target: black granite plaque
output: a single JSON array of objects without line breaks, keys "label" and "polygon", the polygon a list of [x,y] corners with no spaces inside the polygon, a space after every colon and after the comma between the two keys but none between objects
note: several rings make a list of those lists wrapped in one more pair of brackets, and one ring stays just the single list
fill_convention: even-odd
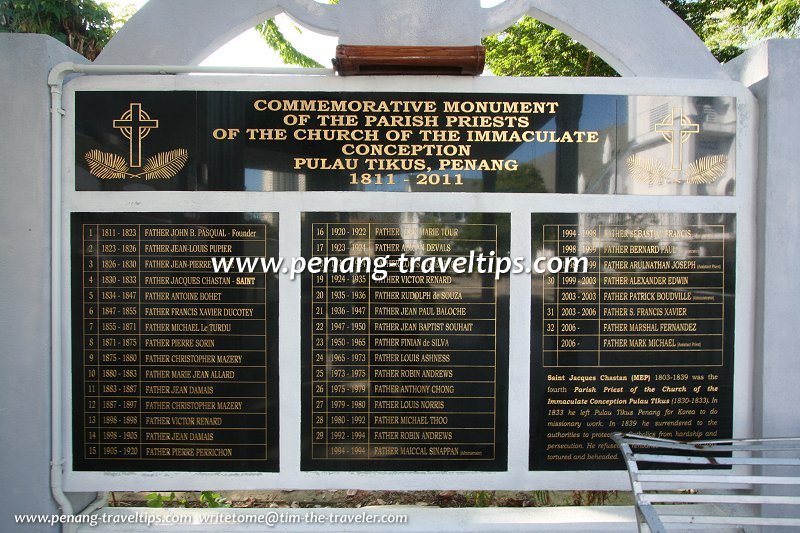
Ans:
[{"label": "black granite plaque", "polygon": [[272,191],[511,192],[526,193],[730,195],[734,193],[736,106],[732,97],[637,96],[540,94],[364,93],[315,92],[80,91],[76,93],[76,190],[176,191]]},{"label": "black granite plaque", "polygon": [[71,217],[72,239],[72,325],[73,469],[128,471],[278,471],[278,446],[277,277],[257,269],[253,273],[215,272],[212,260],[232,260],[237,257],[273,257],[277,252],[278,216],[271,213],[73,213]]},{"label": "black granite plaque", "polygon": [[[487,258],[508,252],[510,215],[504,214],[349,213],[304,213],[301,238],[305,258],[340,261],[338,271],[310,272],[303,275],[302,332],[302,445],[301,466],[303,470],[505,470],[507,463],[508,275],[461,273],[465,268],[437,263],[481,253]],[[354,263],[363,258],[372,258],[372,272],[358,271]]]},{"label": "black granite plaque", "polygon": [[730,438],[732,429],[733,403],[735,248],[735,214],[641,213],[597,214],[533,214],[532,231],[534,256],[585,258],[586,271],[534,274],[532,283],[530,470],[557,470],[616,469],[624,467],[609,432],[620,431],[681,440]]}]

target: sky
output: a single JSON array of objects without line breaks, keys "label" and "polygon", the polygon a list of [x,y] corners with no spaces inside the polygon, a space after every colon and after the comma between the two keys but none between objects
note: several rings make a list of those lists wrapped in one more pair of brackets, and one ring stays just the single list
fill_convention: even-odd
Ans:
[{"label": "sky", "polygon": [[[276,52],[269,47],[254,29],[250,29],[221,48],[200,64],[207,66],[279,67],[285,65]],[[285,15],[278,15],[276,21],[283,34],[291,41],[295,48],[312,58],[325,67],[332,67],[331,60],[335,55],[335,48],[337,44],[337,38],[323,35],[299,27]],[[124,6],[133,6],[138,9],[149,0],[123,0],[109,3],[121,10]],[[481,0],[482,6],[489,7],[499,3],[503,0]]]}]

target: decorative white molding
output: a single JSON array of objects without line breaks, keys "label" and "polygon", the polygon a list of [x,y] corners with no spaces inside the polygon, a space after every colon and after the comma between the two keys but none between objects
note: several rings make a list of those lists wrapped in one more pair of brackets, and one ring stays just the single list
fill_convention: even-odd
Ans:
[{"label": "decorative white molding", "polygon": [[478,44],[481,37],[501,31],[524,14],[528,14],[566,33],[594,51],[624,76],[711,79],[730,79],[699,38],[675,15],[658,0],[508,0],[491,8],[480,8],[480,0],[342,0],[340,5],[329,5],[310,0],[150,0],[112,39],[97,60],[97,64],[148,64],[197,65],[217,49],[250,27],[283,12],[302,25],[320,33],[339,36],[342,44],[369,45],[465,46]]}]

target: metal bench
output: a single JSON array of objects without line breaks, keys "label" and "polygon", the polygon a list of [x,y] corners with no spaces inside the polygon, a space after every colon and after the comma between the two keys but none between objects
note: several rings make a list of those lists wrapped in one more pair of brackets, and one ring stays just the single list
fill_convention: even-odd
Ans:
[{"label": "metal bench", "polygon": [[656,533],[692,530],[735,531],[760,531],[759,526],[770,527],[777,531],[800,530],[800,438],[742,439],[684,442],[630,434],[613,433],[612,438],[620,448],[630,476],[639,531]]}]

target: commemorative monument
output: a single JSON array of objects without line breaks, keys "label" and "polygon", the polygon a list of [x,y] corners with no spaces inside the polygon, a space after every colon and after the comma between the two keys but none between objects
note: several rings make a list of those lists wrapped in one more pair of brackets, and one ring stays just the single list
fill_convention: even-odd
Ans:
[{"label": "commemorative monument", "polygon": [[[597,19],[578,12],[590,4],[576,0],[548,8],[533,0],[504,2],[491,9],[463,0],[451,31],[432,35],[430,26],[451,2],[410,2],[405,6],[350,0],[333,7],[309,1],[245,3],[214,19],[220,7],[210,0],[180,47],[176,31],[162,31],[189,2],[153,0],[112,41],[96,64],[64,63],[50,73],[53,118],[45,153],[52,158],[52,228],[38,228],[40,244],[52,246],[52,303],[36,308],[52,321],[52,404],[52,488],[62,510],[71,507],[66,494],[112,490],[335,488],[394,489],[624,489],[627,478],[610,432],[623,431],[673,439],[713,439],[774,432],[770,395],[797,396],[786,375],[771,376],[783,357],[766,351],[769,322],[783,305],[763,276],[782,210],[766,212],[771,190],[787,180],[770,171],[783,160],[767,145],[756,147],[760,128],[771,128],[770,91],[759,85],[763,102],[728,75],[660,2],[608,2]],[[624,76],[616,80],[471,77],[482,66],[481,35],[495,33],[525,13],[537,16],[589,44]],[[340,35],[338,73],[257,71],[245,76],[214,76],[239,70],[192,67],[240,26],[282,11],[317,30]],[[622,13],[644,22],[627,36],[639,49],[610,34]],[[35,350],[23,326],[13,348],[20,354]],[[398,33],[397,18],[412,13],[409,35]],[[430,63],[420,62],[409,45],[425,48]],[[671,42],[674,60],[656,51]],[[24,283],[10,294],[30,298]],[[751,80],[753,70],[741,69],[741,82]]]},{"label": "commemorative monument", "polygon": [[[654,195],[729,196],[735,191],[737,102],[734,96],[633,96],[567,94],[189,91],[75,91],[75,194],[94,190],[110,197],[180,191],[206,196],[211,206],[216,190],[242,193],[336,191],[352,207],[373,192],[408,198],[424,193],[448,194],[447,210],[390,212],[309,210],[300,212],[301,256],[355,260],[412,257],[424,262],[487,253],[494,262],[511,255],[512,219],[531,217],[529,257],[586,259],[583,270],[531,275],[529,470],[619,469],[619,457],[607,435],[614,429],[629,429],[669,438],[731,436],[737,212],[488,212],[458,205],[460,197],[474,195],[490,206],[494,194]],[[278,257],[280,212],[81,212],[71,214],[73,326],[73,464],[77,470],[278,471],[279,364],[277,360],[280,272],[214,270],[211,262],[246,257]],[[507,272],[458,273],[446,267],[411,271],[390,268],[381,274],[365,267],[304,273],[301,279],[301,470],[507,470],[510,285]]]}]

